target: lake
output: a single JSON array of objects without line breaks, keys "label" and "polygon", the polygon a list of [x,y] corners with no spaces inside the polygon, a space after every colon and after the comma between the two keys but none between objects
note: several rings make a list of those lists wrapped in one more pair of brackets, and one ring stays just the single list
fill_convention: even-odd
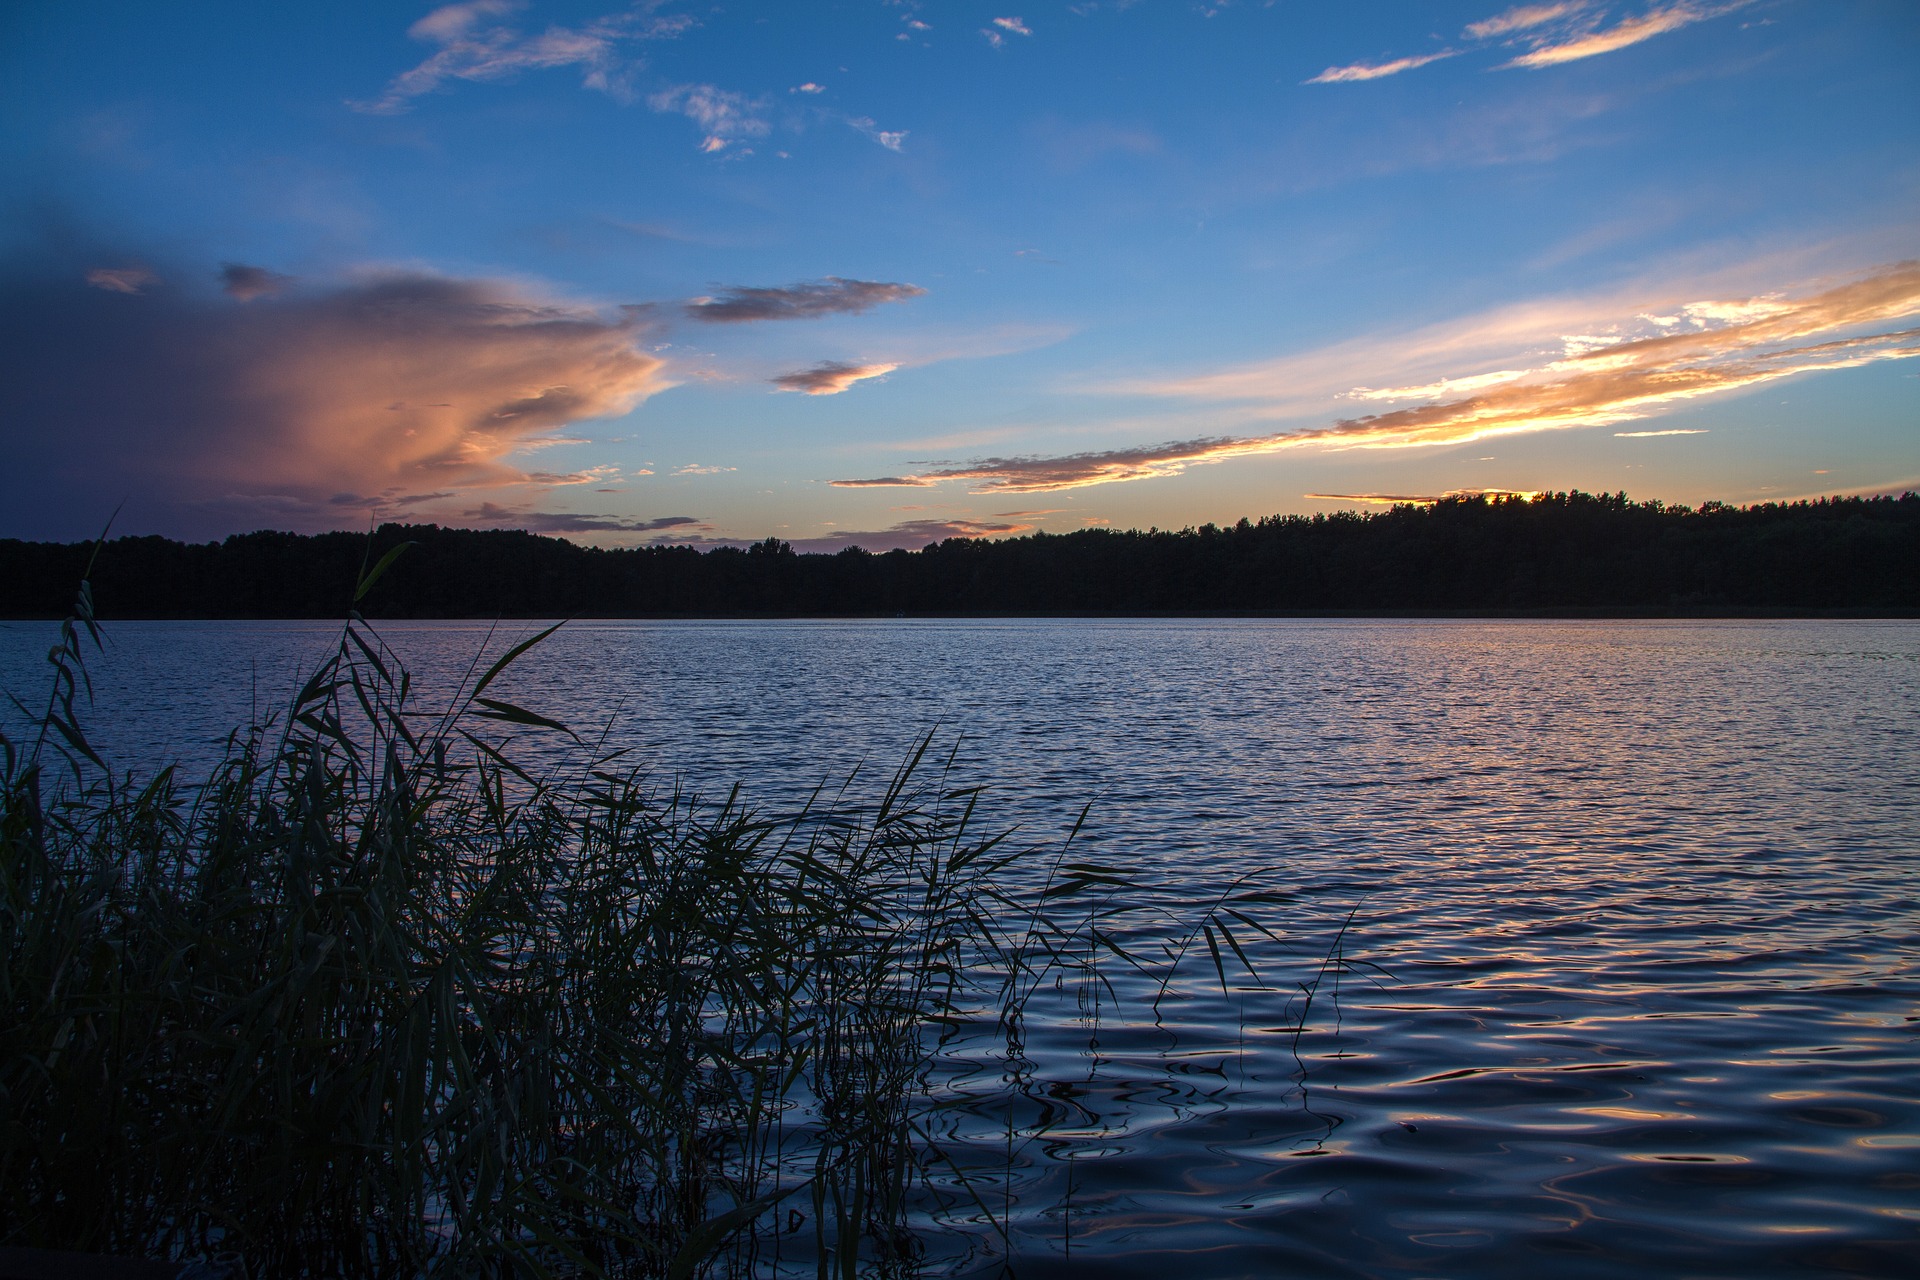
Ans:
[{"label": "lake", "polygon": [[[929,731],[961,781],[989,784],[985,818],[1044,848],[1088,808],[1076,852],[1122,869],[1158,902],[1202,902],[1253,870],[1295,899],[1268,912],[1280,939],[1251,948],[1260,979],[1190,952],[1152,1013],[1151,983],[1110,965],[1111,989],[1065,986],[1039,1000],[1012,1093],[1005,1063],[964,1042],[948,1047],[933,1080],[945,1140],[993,1173],[972,1192],[937,1176],[919,1215],[931,1274],[1154,1277],[1404,1277],[1912,1275],[1920,1265],[1920,630],[1912,621],[869,620],[802,622],[573,622],[493,688],[614,747],[657,777],[780,809],[859,770],[870,794]],[[91,657],[102,751],[115,763],[207,762],[224,732],[277,703],[338,632],[315,623],[112,623],[107,654]],[[529,624],[382,624],[431,706],[488,652],[529,634]],[[42,700],[50,624],[0,624],[0,684],[31,705]],[[518,758],[563,768],[579,754],[557,735],[527,734]]]}]

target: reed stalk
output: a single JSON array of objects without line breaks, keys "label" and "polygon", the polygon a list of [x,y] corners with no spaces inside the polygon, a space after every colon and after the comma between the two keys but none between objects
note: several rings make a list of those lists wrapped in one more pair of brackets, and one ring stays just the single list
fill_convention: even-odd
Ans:
[{"label": "reed stalk", "polygon": [[[231,736],[224,762],[197,786],[164,769],[142,781],[108,768],[82,731],[91,600],[85,588],[53,654],[54,692],[29,741],[0,740],[0,1243],[177,1259],[237,1252],[251,1276],[742,1276],[808,1259],[821,1276],[911,1270],[917,1242],[905,1228],[914,1181],[943,1157],[926,1147],[924,1079],[941,1035],[987,1010],[1015,1061],[1025,1000],[1050,973],[1097,983],[1099,956],[1140,963],[1104,929],[1123,877],[1061,853],[1017,890],[1006,839],[977,830],[978,787],[954,787],[926,740],[870,804],[818,797],[795,814],[759,816],[734,791],[713,802],[588,750],[572,775],[537,776],[514,762],[498,730],[570,733],[565,725],[499,698],[493,682],[547,632],[511,649],[436,715],[421,711],[404,666],[357,613],[281,717]],[[391,561],[364,575],[356,601]]]}]

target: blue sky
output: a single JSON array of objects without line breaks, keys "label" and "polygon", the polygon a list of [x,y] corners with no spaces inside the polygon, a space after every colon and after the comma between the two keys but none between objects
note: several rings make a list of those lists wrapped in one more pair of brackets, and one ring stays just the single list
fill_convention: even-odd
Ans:
[{"label": "blue sky", "polygon": [[1900,0],[1643,0],[1628,4],[942,3],[221,4],[18,4],[0,19],[0,160],[14,178],[0,204],[0,317],[9,363],[0,397],[0,536],[83,538],[124,498],[120,529],[200,538],[257,528],[363,528],[373,518],[535,529],[606,544],[784,538],[807,550],[1106,525],[1173,527],[1473,490],[1622,489],[1641,499],[1741,502],[1920,485],[1920,6]]}]

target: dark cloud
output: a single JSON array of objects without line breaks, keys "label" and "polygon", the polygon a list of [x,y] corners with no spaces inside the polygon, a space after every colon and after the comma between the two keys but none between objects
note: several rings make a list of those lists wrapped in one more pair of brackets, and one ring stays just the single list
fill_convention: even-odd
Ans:
[{"label": "dark cloud", "polygon": [[863,479],[846,479],[832,480],[827,483],[834,487],[862,488],[867,487],[932,487],[937,481],[925,477],[913,476],[894,476]]},{"label": "dark cloud", "polygon": [[871,552],[901,549],[913,550],[952,538],[1009,537],[1029,532],[1035,527],[1032,523],[965,520],[916,519],[898,523],[885,530],[871,531],[834,531],[823,537],[793,539],[790,544],[799,552],[832,553],[857,545]]},{"label": "dark cloud", "polygon": [[[0,267],[0,433],[0,535],[85,537],[125,498],[124,528],[189,536],[218,535],[263,524],[309,531],[340,526],[339,494],[360,495],[385,508],[411,495],[458,492],[467,501],[529,479],[509,456],[572,422],[624,413],[660,386],[661,361],[635,348],[645,322],[538,297],[503,282],[399,273],[238,302],[163,286],[132,294],[85,285],[86,263],[129,259],[94,252],[63,262],[57,248]],[[176,279],[206,278],[199,270],[168,271]]]},{"label": "dark cloud", "polygon": [[926,289],[910,284],[855,280],[829,276],[824,280],[799,283],[782,288],[736,287],[723,291],[719,296],[698,298],[684,305],[687,316],[704,322],[727,323],[816,318],[836,314],[858,314],[882,303],[897,302],[926,294]]},{"label": "dark cloud", "polygon": [[279,274],[260,267],[230,262],[222,264],[219,276],[222,290],[231,297],[243,302],[280,293],[295,282],[293,277]]},{"label": "dark cloud", "polygon": [[1432,505],[1449,498],[1499,497],[1520,498],[1531,502],[1539,492],[1491,488],[1451,489],[1440,495],[1411,495],[1376,493],[1342,494],[1307,493],[1301,496],[1310,500],[1348,502],[1369,505]]},{"label": "dark cloud", "polygon": [[817,364],[813,368],[779,376],[770,381],[781,390],[799,392],[810,395],[828,395],[839,394],[858,382],[880,377],[899,367],[894,363],[854,364],[828,361]]},{"label": "dark cloud", "polygon": [[692,526],[706,527],[702,519],[689,516],[669,516],[646,520],[629,520],[607,515],[524,510],[487,502],[462,514],[464,519],[492,526],[538,533],[648,532]]}]

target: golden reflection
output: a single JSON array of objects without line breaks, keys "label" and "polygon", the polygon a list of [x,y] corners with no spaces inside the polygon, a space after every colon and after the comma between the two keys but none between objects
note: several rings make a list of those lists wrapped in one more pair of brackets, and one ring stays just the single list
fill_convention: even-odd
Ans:
[{"label": "golden reflection", "polygon": [[1569,1109],[1574,1113],[1620,1119],[1657,1121],[1662,1120],[1693,1120],[1699,1117],[1691,1113],[1643,1110],[1624,1107],[1582,1107]]}]

